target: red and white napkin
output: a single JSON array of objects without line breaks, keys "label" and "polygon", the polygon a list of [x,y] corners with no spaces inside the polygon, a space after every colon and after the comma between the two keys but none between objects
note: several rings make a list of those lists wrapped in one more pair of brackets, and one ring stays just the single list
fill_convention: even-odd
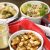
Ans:
[{"label": "red and white napkin", "polygon": [[38,26],[40,25],[36,26],[38,25],[33,22],[29,20],[24,18],[25,19],[19,20],[9,24],[9,29],[10,33],[13,33],[17,31],[22,29],[31,30],[38,32],[40,35],[41,33],[42,38],[43,36],[44,42],[44,46],[46,50],[50,50],[50,42],[46,36],[44,31],[40,28],[41,26],[42,25]]}]

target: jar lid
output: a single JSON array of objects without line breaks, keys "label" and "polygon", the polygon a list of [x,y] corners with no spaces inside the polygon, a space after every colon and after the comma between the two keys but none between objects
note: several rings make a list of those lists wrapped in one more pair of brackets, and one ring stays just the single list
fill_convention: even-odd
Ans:
[{"label": "jar lid", "polygon": [[0,24],[7,24],[6,21],[7,20],[0,19]]}]

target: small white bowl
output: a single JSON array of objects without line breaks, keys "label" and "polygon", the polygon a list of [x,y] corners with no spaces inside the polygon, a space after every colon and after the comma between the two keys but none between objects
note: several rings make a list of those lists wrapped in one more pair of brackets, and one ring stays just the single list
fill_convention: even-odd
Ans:
[{"label": "small white bowl", "polygon": [[42,50],[43,46],[43,41],[44,43],[42,36],[38,33],[34,31],[30,30],[22,30],[18,31],[11,35],[9,39],[9,44],[10,50],[14,50],[11,46],[11,40],[18,35],[26,33],[31,32],[37,36],[41,41],[41,46],[36,50]]},{"label": "small white bowl", "polygon": [[[16,14],[13,16],[9,18],[5,19],[0,19],[7,22],[5,23],[8,23],[12,21],[17,18],[18,18],[19,9],[18,6],[12,3],[8,2],[0,2],[0,4],[6,4],[13,7],[16,11]],[[13,12],[13,11],[12,10],[12,12]]]},{"label": "small white bowl", "polygon": [[31,20],[36,23],[40,24],[41,20],[41,18],[44,16],[39,17],[41,16],[34,18],[36,17],[31,17],[26,15],[21,11],[21,7],[22,7],[27,4],[30,3],[37,4],[44,3],[46,5],[47,5],[48,9],[48,12],[45,14],[49,13],[49,8],[50,9],[48,5],[48,4],[45,3],[46,2],[38,1],[30,1],[23,3],[20,8],[20,12],[22,17],[27,18]]}]

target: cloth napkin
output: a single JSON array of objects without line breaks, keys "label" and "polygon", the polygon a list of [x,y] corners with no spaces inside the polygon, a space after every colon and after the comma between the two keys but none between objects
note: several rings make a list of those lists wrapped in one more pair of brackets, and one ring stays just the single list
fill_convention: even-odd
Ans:
[{"label": "cloth napkin", "polygon": [[42,29],[46,34],[46,36],[50,37],[50,28],[48,27],[37,24],[36,25]]},{"label": "cloth napkin", "polygon": [[23,29],[36,31],[37,32],[40,34],[41,34],[42,38],[43,36],[44,42],[44,46],[46,50],[50,50],[50,42],[46,36],[44,31],[33,22],[27,19],[21,19],[23,20],[16,21],[12,23],[9,23],[9,29],[10,33],[14,33],[15,32]]}]

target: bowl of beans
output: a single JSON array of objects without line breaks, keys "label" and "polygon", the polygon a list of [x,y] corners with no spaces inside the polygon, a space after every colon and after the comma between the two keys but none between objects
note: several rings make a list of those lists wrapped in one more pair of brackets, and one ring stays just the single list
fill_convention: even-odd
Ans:
[{"label": "bowl of beans", "polygon": [[18,31],[11,35],[9,39],[9,44],[10,50],[42,50],[43,46],[43,40],[42,36],[38,33],[34,31],[30,30],[21,30],[19,31]]}]

